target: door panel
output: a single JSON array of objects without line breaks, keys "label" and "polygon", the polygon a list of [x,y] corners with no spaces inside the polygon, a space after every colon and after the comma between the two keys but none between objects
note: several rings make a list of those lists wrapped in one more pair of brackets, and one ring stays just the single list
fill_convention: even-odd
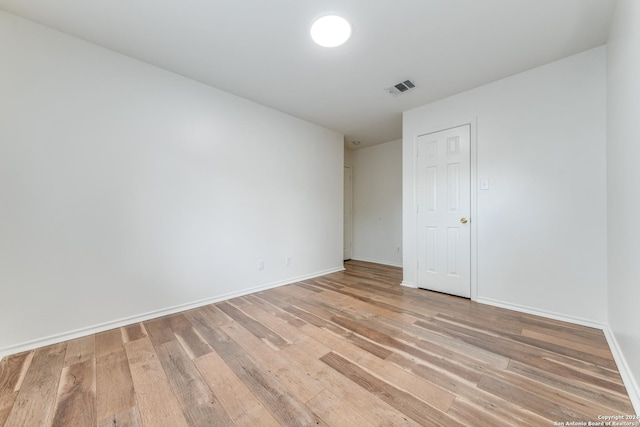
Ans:
[{"label": "door panel", "polygon": [[470,222],[463,223],[464,219],[469,219],[471,203],[470,174],[470,125],[466,125],[434,133],[418,136],[417,141],[417,175],[418,248],[418,287],[470,298],[470,273],[471,269]]}]

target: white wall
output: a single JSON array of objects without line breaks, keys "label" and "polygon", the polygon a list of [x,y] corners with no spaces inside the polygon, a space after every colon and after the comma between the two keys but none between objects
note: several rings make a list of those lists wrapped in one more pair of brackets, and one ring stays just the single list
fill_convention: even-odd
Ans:
[{"label": "white wall", "polygon": [[477,191],[477,209],[472,219],[477,235],[477,294],[479,300],[601,324],[607,320],[606,293],[606,90],[605,47],[600,47],[404,113],[403,145],[404,207],[404,283],[414,286],[416,277],[415,180],[414,139],[417,135],[471,122],[474,126],[477,146],[477,179],[489,179],[490,190]]},{"label": "white wall", "polygon": [[344,152],[344,163],[345,165],[352,166],[353,160],[352,161],[353,155],[353,150],[347,149],[345,147]]},{"label": "white wall", "polygon": [[637,0],[619,0],[615,13],[607,49],[608,94],[607,109],[608,136],[607,155],[608,203],[608,288],[609,322],[632,377],[626,382],[633,399],[636,409],[640,414],[640,295],[640,232],[638,217],[640,213],[640,166],[640,133],[638,129],[640,112],[640,4]]},{"label": "white wall", "polygon": [[353,259],[398,266],[402,266],[402,140],[397,140],[383,144],[356,150],[352,152],[354,196],[353,204],[354,218],[354,244]]},{"label": "white wall", "polygon": [[[342,196],[343,136],[328,130],[15,17],[0,12],[0,269],[0,355],[67,336],[56,335],[98,326],[199,301],[217,298],[342,268]],[[264,260],[265,268],[258,272],[258,259]],[[292,256],[292,265],[285,266],[285,257]]]}]

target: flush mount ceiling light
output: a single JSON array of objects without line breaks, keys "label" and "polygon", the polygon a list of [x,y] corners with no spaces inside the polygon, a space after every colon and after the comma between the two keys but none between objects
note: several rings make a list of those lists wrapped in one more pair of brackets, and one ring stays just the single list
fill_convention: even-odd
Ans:
[{"label": "flush mount ceiling light", "polygon": [[316,20],[313,24],[310,31],[311,36],[314,41],[321,46],[326,47],[335,47],[341,45],[347,41],[351,34],[351,27],[348,21],[339,16],[333,15],[327,15]]}]

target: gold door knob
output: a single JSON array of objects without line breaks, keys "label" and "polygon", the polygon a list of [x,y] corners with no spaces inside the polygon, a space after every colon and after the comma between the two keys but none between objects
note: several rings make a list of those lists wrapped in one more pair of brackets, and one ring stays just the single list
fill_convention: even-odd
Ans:
[{"label": "gold door knob", "polygon": [[466,224],[468,221],[468,219],[464,217],[460,219],[460,221],[462,224]]}]

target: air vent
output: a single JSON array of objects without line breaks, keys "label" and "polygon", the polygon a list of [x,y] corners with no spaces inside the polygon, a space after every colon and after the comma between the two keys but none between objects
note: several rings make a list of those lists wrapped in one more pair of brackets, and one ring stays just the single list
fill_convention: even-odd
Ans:
[{"label": "air vent", "polygon": [[416,86],[416,85],[413,81],[409,80],[404,81],[396,84],[391,87],[390,87],[385,90],[394,95],[398,95],[413,90]]}]

